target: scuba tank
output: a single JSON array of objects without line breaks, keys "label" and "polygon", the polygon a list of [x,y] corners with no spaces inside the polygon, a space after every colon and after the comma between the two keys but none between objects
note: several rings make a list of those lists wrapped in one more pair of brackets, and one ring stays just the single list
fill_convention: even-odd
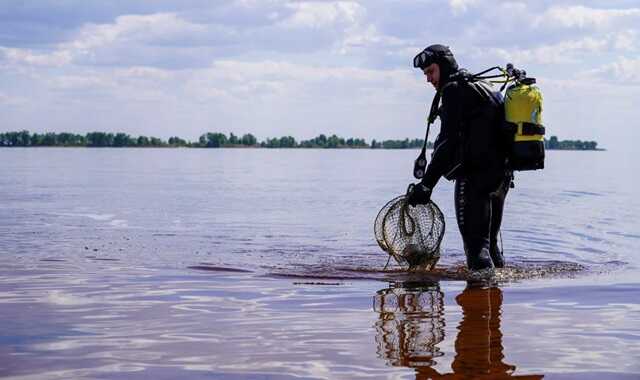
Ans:
[{"label": "scuba tank", "polygon": [[507,154],[509,166],[513,170],[519,171],[543,169],[545,156],[544,143],[545,128],[542,124],[542,106],[543,98],[542,93],[536,84],[535,78],[526,77],[526,71],[515,69],[512,64],[508,64],[506,70],[509,76],[514,78],[514,83],[506,89],[504,100],[505,114],[505,130],[508,142],[508,150]]}]

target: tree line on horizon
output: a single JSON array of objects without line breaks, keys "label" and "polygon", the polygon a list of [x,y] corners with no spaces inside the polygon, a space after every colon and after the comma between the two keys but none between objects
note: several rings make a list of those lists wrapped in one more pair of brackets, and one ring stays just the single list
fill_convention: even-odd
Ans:
[{"label": "tree line on horizon", "polygon": [[551,150],[598,150],[596,141],[569,140],[560,140],[555,136],[551,136],[549,140],[545,139],[545,148]]},{"label": "tree line on horizon", "polygon": [[[323,133],[313,139],[297,141],[293,136],[287,136],[268,138],[259,142],[255,136],[249,133],[239,136],[232,133],[228,136],[224,133],[210,132],[202,134],[197,141],[193,142],[174,136],[166,140],[156,137],[139,136],[135,137],[125,133],[91,132],[84,135],[64,132],[60,133],[49,132],[40,134],[21,131],[0,133],[0,147],[49,147],[53,146],[64,147],[181,147],[204,148],[237,148],[241,147],[264,148],[326,148],[331,149],[352,148],[387,149],[410,149],[421,148],[424,143],[423,139],[384,140],[378,141],[374,139],[369,143],[363,138],[345,138],[335,135],[327,136]],[[545,148],[553,150],[597,150],[597,142],[593,141],[571,140],[560,140],[555,136],[551,136],[549,140],[545,139]],[[432,142],[428,142],[428,147],[433,148]]]},{"label": "tree line on horizon", "polygon": [[372,140],[370,145],[364,138],[345,138],[334,135],[329,136],[322,134],[312,139],[297,141],[293,136],[287,136],[268,138],[259,142],[253,134],[249,133],[237,137],[233,132],[228,135],[217,132],[210,132],[202,134],[197,141],[193,142],[174,136],[166,140],[156,137],[139,136],[135,137],[125,133],[91,132],[84,135],[64,132],[60,133],[49,132],[40,134],[25,130],[21,131],[0,133],[0,147],[152,147],[183,147],[206,148],[229,148],[242,147],[265,148],[364,148],[389,149],[420,148],[425,141],[421,139],[387,140],[380,141]]}]

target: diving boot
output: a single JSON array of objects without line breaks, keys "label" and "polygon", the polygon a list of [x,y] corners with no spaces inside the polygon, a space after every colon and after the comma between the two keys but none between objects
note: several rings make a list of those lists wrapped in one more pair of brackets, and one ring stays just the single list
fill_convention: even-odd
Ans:
[{"label": "diving boot", "polygon": [[502,268],[506,265],[505,264],[504,256],[501,250],[496,246],[494,246],[490,251],[490,256],[493,263],[496,268]]},{"label": "diving boot", "polygon": [[474,254],[467,252],[467,266],[469,270],[474,271],[478,271],[480,270],[494,268],[494,264],[488,250],[486,248],[482,248],[478,253]]}]

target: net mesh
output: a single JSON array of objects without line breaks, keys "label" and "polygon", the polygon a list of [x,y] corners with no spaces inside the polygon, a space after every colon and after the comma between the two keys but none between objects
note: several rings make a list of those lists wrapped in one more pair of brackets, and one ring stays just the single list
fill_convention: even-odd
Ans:
[{"label": "net mesh", "polygon": [[436,204],[431,201],[424,205],[411,206],[407,204],[406,196],[402,195],[395,198],[382,207],[377,216],[374,225],[375,237],[380,247],[392,257],[402,267],[408,269],[416,269],[431,270],[436,264],[440,257],[440,246],[445,228],[444,216]]}]

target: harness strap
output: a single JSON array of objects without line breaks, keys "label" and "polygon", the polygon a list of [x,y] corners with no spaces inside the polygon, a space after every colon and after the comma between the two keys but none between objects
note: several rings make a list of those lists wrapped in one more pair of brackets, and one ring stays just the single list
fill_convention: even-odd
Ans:
[{"label": "harness strap", "polygon": [[545,127],[541,125],[527,122],[523,122],[522,125],[522,134],[525,135],[544,135],[545,133]]},{"label": "harness strap", "polygon": [[415,162],[414,169],[414,176],[416,179],[420,179],[424,176],[427,163],[426,158],[426,151],[428,143],[428,137],[430,129],[431,124],[434,122],[438,115],[438,107],[440,102],[442,90],[449,85],[447,83],[443,88],[437,91],[433,99],[432,103],[430,107],[429,112],[427,119],[427,127],[424,141],[423,146],[419,155]]},{"label": "harness strap", "polygon": [[545,135],[545,126],[528,122],[522,122],[520,126],[519,123],[506,122],[508,129],[510,133],[516,133],[520,135],[528,136],[539,135]]}]

